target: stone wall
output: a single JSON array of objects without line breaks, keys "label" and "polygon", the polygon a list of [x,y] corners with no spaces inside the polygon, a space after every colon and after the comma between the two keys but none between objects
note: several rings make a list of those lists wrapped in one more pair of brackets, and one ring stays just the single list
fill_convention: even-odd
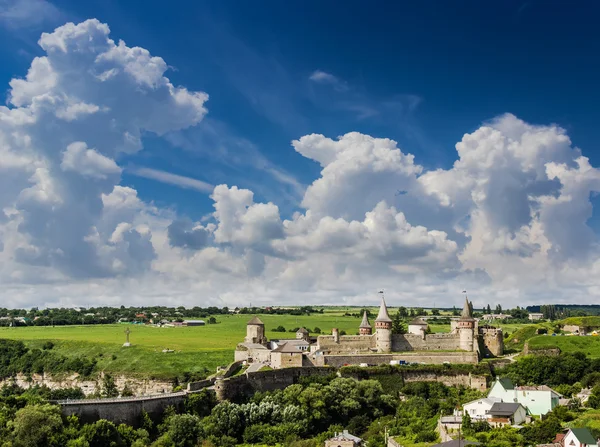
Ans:
[{"label": "stone wall", "polygon": [[450,351],[460,349],[460,341],[458,333],[438,333],[434,334],[425,334],[425,337],[414,334],[392,334],[392,352],[417,351]]},{"label": "stone wall", "polygon": [[338,344],[332,334],[331,336],[318,336],[318,342],[319,348],[322,350],[333,353],[356,353],[368,351],[376,348],[375,340],[375,335],[369,335],[339,336],[340,340]]},{"label": "stone wall", "polygon": [[247,374],[226,379],[217,379],[215,383],[215,392],[219,400],[226,400],[237,401],[258,391],[271,391],[284,388],[297,382],[302,376],[326,376],[330,374],[335,373],[334,369],[327,367],[314,367],[310,368],[297,367],[268,371],[263,371]]},{"label": "stone wall", "polygon": [[339,367],[349,365],[358,365],[362,363],[373,365],[389,364],[391,360],[402,360],[411,363],[442,364],[448,362],[455,364],[474,364],[478,363],[478,357],[476,352],[459,351],[455,352],[435,352],[411,352],[387,354],[338,355],[324,355],[324,364],[335,367]]},{"label": "stone wall", "polygon": [[479,329],[479,339],[483,342],[479,345],[483,356],[488,357],[492,356],[497,357],[503,355],[504,349],[504,342],[503,333],[501,329],[493,328],[483,328],[483,327]]},{"label": "stone wall", "polygon": [[213,379],[208,379],[200,381],[188,383],[187,387],[187,391],[190,392],[194,392],[209,387],[213,385],[215,381],[214,377]]},{"label": "stone wall", "polygon": [[446,372],[435,370],[411,369],[411,367],[398,367],[391,372],[387,371],[383,373],[379,372],[374,372],[366,368],[359,371],[351,371],[341,370],[342,377],[351,377],[358,380],[368,378],[375,379],[382,376],[397,376],[403,383],[412,382],[439,382],[450,387],[462,386],[484,392],[487,388],[488,378],[484,375],[478,375],[465,372],[454,372],[450,371]]},{"label": "stone wall", "polygon": [[558,356],[561,352],[560,348],[556,347],[552,347],[533,349],[529,347],[529,342],[525,342],[522,354],[525,355],[537,355],[554,356]]},{"label": "stone wall", "polygon": [[89,423],[94,422],[100,419],[107,419],[117,424],[124,423],[137,427],[141,423],[143,411],[148,413],[153,420],[158,420],[168,406],[173,406],[178,411],[184,411],[184,403],[187,393],[186,392],[170,393],[163,396],[153,396],[133,398],[103,399],[82,400],[74,401],[62,401],[58,402],[61,406],[64,416],[77,415],[82,423]]},{"label": "stone wall", "polygon": [[[86,396],[97,392],[101,390],[102,382],[102,375],[95,379],[83,379],[77,374],[73,374],[62,377],[56,377],[40,374],[34,374],[30,376],[20,373],[13,378],[0,380],[0,388],[5,385],[15,384],[22,388],[27,389],[37,385],[41,386],[44,385],[51,389],[74,388],[80,388]],[[153,395],[161,393],[170,393],[173,389],[173,383],[169,381],[162,381],[147,379],[135,378],[128,376],[113,376],[117,387],[120,391],[127,385],[136,396],[149,395]]]}]

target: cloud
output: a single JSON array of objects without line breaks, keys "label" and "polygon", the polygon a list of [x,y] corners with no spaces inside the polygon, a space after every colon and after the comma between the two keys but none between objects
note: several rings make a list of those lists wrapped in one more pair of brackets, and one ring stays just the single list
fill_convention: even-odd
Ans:
[{"label": "cloud", "polygon": [[163,171],[150,168],[139,167],[128,170],[128,172],[136,176],[150,179],[187,189],[193,189],[204,193],[208,193],[212,192],[214,187],[208,183],[204,182],[200,180]]},{"label": "cloud", "polygon": [[111,208],[111,195],[124,193],[119,188],[121,169],[116,162],[123,153],[132,154],[142,149],[142,133],[161,135],[197,124],[206,112],[204,105],[208,95],[174,86],[164,75],[167,67],[161,58],[151,56],[147,50],[128,46],[121,40],[117,45],[109,36],[109,27],[92,18],[79,24],[67,23],[51,33],[43,33],[38,43],[46,55],[34,59],[25,78],[10,80],[7,106],[0,106],[0,139],[6,159],[1,163],[10,175],[0,176],[0,209],[4,210],[3,230],[4,260],[11,261],[0,275],[10,281],[34,277],[40,282],[73,279],[105,278],[138,275],[148,270],[156,256],[151,229],[139,219],[144,214],[158,219],[159,212],[145,205],[129,210]]},{"label": "cloud", "polygon": [[[111,40],[109,27],[94,19],[77,24],[69,23],[39,38],[44,54],[34,59],[24,77],[9,81],[8,105],[0,108],[0,299],[12,306],[156,304],[189,305],[297,304],[376,303],[376,290],[384,287],[393,305],[458,305],[464,288],[478,291],[472,295],[477,305],[500,302],[507,306],[556,301],[596,302],[600,294],[600,250],[597,231],[588,223],[594,211],[590,198],[600,191],[600,172],[558,125],[531,125],[510,114],[491,119],[460,139],[451,168],[429,170],[395,141],[353,131],[337,137],[309,133],[290,142],[294,151],[320,170],[306,188],[286,171],[270,163],[249,140],[227,132],[229,127],[212,120],[197,140],[189,129],[203,123],[208,95],[175,85],[166,77],[167,63],[147,50]],[[123,157],[130,164],[144,147],[144,137],[150,134],[193,151],[199,142],[209,142],[202,153],[240,172],[253,170],[277,180],[278,188],[270,188],[273,199],[251,188],[220,180],[208,182],[146,167],[132,168],[132,174],[209,194],[214,211],[196,223],[186,216],[141,200],[135,189],[120,185]],[[419,102],[404,97],[401,108],[409,113]],[[296,195],[300,205],[291,213],[285,209]]]},{"label": "cloud", "polygon": [[41,24],[46,21],[51,20],[56,20],[60,18],[61,14],[60,10],[47,0],[0,0],[0,22],[11,28],[16,28],[36,26]]},{"label": "cloud", "polygon": [[341,92],[346,92],[349,88],[346,82],[331,74],[320,70],[316,70],[309,76],[309,80],[315,83],[331,85],[336,91]]}]

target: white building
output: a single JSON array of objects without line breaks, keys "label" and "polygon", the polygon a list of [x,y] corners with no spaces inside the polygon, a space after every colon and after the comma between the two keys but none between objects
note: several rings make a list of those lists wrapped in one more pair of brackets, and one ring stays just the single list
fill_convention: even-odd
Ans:
[{"label": "white building", "polygon": [[596,440],[588,428],[571,428],[566,434],[562,441],[562,445],[566,447],[598,447],[599,444],[597,438]]},{"label": "white building", "polygon": [[503,402],[517,402],[523,405],[531,415],[544,415],[552,410],[559,404],[559,400],[562,396],[558,393],[546,385],[538,386],[519,386],[515,387],[509,379],[502,379],[498,378],[488,393],[488,398],[499,398]]},{"label": "white building", "polygon": [[463,405],[463,414],[467,415],[474,421],[479,420],[483,420],[487,419],[489,411],[496,402],[501,402],[501,398],[494,398],[486,397],[469,402]]},{"label": "white building", "polygon": [[543,313],[529,313],[528,319],[533,321],[536,320],[540,320],[544,318],[544,317]]},{"label": "white building", "polygon": [[416,318],[409,322],[408,327],[408,332],[409,334],[422,335],[427,332],[428,327],[428,323],[422,319],[420,318]]}]

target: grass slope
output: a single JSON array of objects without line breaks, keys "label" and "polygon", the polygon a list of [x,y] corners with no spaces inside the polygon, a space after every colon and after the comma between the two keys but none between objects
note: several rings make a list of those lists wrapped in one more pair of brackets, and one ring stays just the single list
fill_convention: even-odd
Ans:
[{"label": "grass slope", "polygon": [[533,337],[529,341],[529,347],[532,349],[540,349],[558,347],[561,351],[566,353],[580,351],[592,358],[600,358],[600,337],[596,336],[555,336],[542,335]]},{"label": "grass slope", "polygon": [[586,316],[584,317],[569,317],[565,319],[560,322],[561,325],[574,325],[588,327],[600,327],[600,316]]}]

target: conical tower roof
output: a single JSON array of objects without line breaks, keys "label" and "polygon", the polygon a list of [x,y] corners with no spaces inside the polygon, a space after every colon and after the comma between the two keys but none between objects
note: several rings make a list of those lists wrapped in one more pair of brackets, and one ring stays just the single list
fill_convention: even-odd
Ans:
[{"label": "conical tower roof", "polygon": [[389,316],[386,304],[383,296],[382,294],[381,302],[379,310],[378,315],[375,321],[378,322],[392,322],[391,318]]},{"label": "conical tower roof", "polygon": [[248,321],[247,325],[264,325],[264,323],[256,316],[255,316],[249,321]]},{"label": "conical tower roof", "polygon": [[367,315],[367,314],[366,310],[363,315],[363,318],[359,328],[371,328],[371,326],[369,323]]},{"label": "conical tower roof", "polygon": [[464,320],[463,321],[467,320],[469,321],[474,320],[472,316],[470,303],[469,302],[468,297],[466,297],[464,306],[461,315],[460,320]]}]

